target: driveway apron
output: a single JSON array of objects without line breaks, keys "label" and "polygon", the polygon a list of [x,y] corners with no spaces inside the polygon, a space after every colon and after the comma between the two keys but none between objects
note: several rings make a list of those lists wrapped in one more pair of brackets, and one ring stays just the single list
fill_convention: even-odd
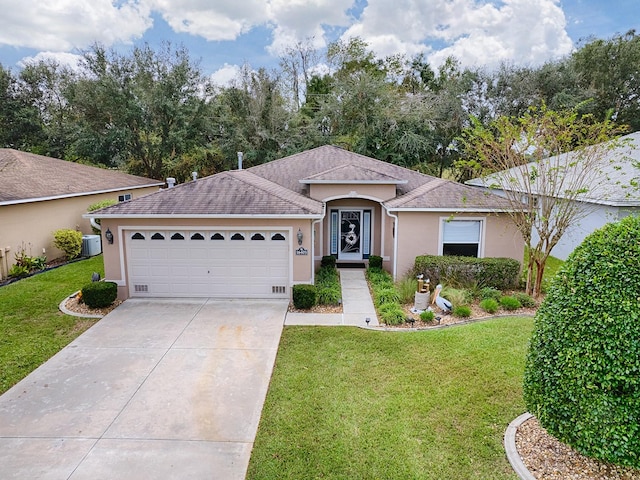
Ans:
[{"label": "driveway apron", "polygon": [[273,367],[287,309],[287,301],[185,299],[129,299],[26,378],[0,397],[0,477],[27,479],[244,479]]}]

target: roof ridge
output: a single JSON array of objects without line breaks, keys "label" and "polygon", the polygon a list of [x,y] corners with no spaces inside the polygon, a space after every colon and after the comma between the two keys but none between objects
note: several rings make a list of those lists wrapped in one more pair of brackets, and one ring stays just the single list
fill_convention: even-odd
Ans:
[{"label": "roof ridge", "polygon": [[[275,196],[284,201],[292,203],[301,208],[307,209],[309,205],[305,205],[298,199],[303,199],[312,203],[320,203],[319,201],[302,195],[256,174],[247,170],[229,170],[231,171],[221,172],[233,178],[237,176],[239,181],[259,189],[267,194]],[[259,185],[264,182],[273,187],[271,190],[268,190],[261,185]],[[242,178],[243,176],[247,177],[247,173],[253,179],[257,179],[258,182],[249,181],[249,178]],[[286,192],[294,198],[287,198],[279,192]]]},{"label": "roof ridge", "polygon": [[451,181],[436,177],[432,177],[433,179],[412,190],[406,194],[395,198],[389,201],[389,203],[403,203],[412,200],[417,197],[421,195],[437,188],[450,182]]}]

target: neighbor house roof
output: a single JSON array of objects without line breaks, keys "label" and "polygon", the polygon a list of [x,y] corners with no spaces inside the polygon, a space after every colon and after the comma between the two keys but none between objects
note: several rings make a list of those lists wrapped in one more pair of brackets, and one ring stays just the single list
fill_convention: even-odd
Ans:
[{"label": "neighbor house roof", "polygon": [[[601,155],[597,165],[590,165],[590,171],[585,173],[580,161],[580,155],[584,154],[577,151],[547,158],[542,160],[551,168],[562,168],[563,174],[570,178],[584,178],[585,192],[577,195],[570,195],[581,201],[613,206],[640,206],[640,131],[620,138],[616,143],[606,143],[586,148],[586,155],[593,154]],[[517,191],[518,186],[523,185],[522,176],[525,172],[529,173],[533,167],[539,168],[536,162],[531,163],[467,181],[470,186]],[[534,180],[531,184],[531,193],[538,194],[544,191]],[[563,197],[562,192],[558,192],[558,197]],[[507,188],[511,184],[514,188]]]},{"label": "neighbor house roof", "polygon": [[320,218],[323,214],[323,203],[308,197],[308,184],[319,183],[390,184],[396,187],[397,197],[383,204],[390,210],[504,211],[511,207],[507,201],[496,195],[454,182],[422,174],[418,172],[331,146],[323,146],[244,170],[227,171],[186,183],[128,202],[104,208],[85,217],[134,217],[139,218],[169,216],[192,217],[231,217],[254,216],[283,217],[307,217]]},{"label": "neighbor house roof", "polygon": [[164,182],[136,176],[117,171],[99,168],[11,149],[0,149],[0,205],[6,205],[101,193],[112,192],[163,185]]}]

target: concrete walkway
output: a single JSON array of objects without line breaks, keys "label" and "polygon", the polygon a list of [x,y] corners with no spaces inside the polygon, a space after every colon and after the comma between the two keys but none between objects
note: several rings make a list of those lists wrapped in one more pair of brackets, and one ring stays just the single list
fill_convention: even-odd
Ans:
[{"label": "concrete walkway", "polygon": [[151,479],[229,480],[244,479],[274,364],[288,301],[274,301],[183,299],[129,299],[57,354],[0,397],[0,479],[74,480]]},{"label": "concrete walkway", "polygon": [[[318,325],[335,326],[339,325],[367,327],[379,325],[376,313],[364,274],[364,270],[354,269],[339,269],[342,292],[343,313],[333,314],[288,312],[285,321],[285,325]],[[365,323],[367,318],[371,319],[369,324]]]}]

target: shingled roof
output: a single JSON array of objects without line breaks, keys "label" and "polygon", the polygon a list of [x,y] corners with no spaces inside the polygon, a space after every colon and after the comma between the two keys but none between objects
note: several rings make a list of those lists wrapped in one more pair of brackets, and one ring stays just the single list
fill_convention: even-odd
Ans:
[{"label": "shingled roof", "polygon": [[235,170],[221,173],[186,183],[148,195],[135,200],[114,205],[100,210],[100,216],[118,217],[123,216],[154,217],[180,216],[184,217],[249,216],[320,216],[323,210],[322,203],[294,192],[245,170]]},{"label": "shingled roof", "polygon": [[4,205],[34,201],[78,196],[99,193],[111,192],[164,185],[164,182],[127,174],[122,172],[104,169],[11,149],[0,149],[0,203]]},{"label": "shingled roof", "polygon": [[244,170],[237,170],[220,173],[173,187],[127,202],[108,207],[88,215],[99,217],[165,217],[170,216],[193,217],[235,217],[258,216],[283,217],[307,217],[320,218],[323,213],[323,203],[308,197],[306,183],[320,183],[389,184],[395,185],[398,196],[384,204],[389,210],[505,211],[511,206],[507,201],[497,195],[451,181],[422,174],[418,172],[361,155],[333,146],[323,146]]}]

